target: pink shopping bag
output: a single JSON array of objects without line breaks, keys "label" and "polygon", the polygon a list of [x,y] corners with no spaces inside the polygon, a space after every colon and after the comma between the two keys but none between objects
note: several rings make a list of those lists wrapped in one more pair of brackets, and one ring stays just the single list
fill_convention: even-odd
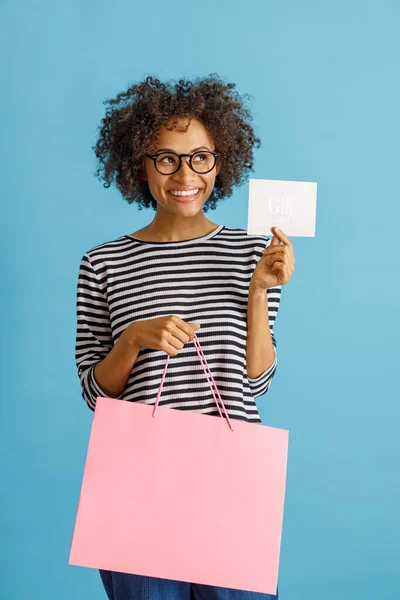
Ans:
[{"label": "pink shopping bag", "polygon": [[[276,594],[277,586],[287,469],[288,431],[238,420],[230,421],[196,335],[194,342],[219,411],[220,417],[162,407],[158,404],[170,356],[168,354],[155,406],[98,396],[94,414],[70,554],[69,564],[73,565],[272,594]],[[218,398],[226,417],[221,414]]]}]

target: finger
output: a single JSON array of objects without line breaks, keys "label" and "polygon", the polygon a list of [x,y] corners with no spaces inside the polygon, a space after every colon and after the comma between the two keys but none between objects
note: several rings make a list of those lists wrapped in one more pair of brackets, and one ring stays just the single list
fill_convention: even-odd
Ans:
[{"label": "finger", "polygon": [[171,343],[169,342],[165,342],[165,347],[164,351],[171,356],[176,356],[179,351],[182,348],[177,347]]},{"label": "finger", "polygon": [[275,247],[280,245],[280,239],[277,235],[273,235],[273,237],[272,239],[269,247]]},{"label": "finger", "polygon": [[166,327],[166,331],[168,335],[167,340],[170,344],[175,337],[176,342],[182,342],[180,343],[185,344],[189,341],[190,337],[183,329],[184,326],[187,329],[189,327],[182,319],[183,327],[180,323],[181,319],[177,317],[168,323]]},{"label": "finger", "polygon": [[267,262],[267,264],[272,264],[276,260],[282,260],[287,263],[290,268],[294,271],[294,261],[293,254],[287,246],[280,246],[274,248],[269,252],[265,250],[264,256],[269,257],[273,257],[274,260],[271,262]]},{"label": "finger", "polygon": [[278,261],[276,260],[285,261],[285,253],[281,252],[280,253],[278,248],[278,252],[270,253],[266,255],[265,256],[265,262],[268,264],[273,264],[273,262]]},{"label": "finger", "polygon": [[272,247],[270,246],[262,251],[263,254],[271,254],[283,252],[288,252],[289,254],[289,248],[286,246],[278,245],[280,246],[276,246]]},{"label": "finger", "polygon": [[[281,272],[285,274],[285,278],[290,278],[291,274],[295,269],[291,266],[290,257],[285,255],[274,254],[270,261],[266,263],[270,267],[272,271],[277,272]],[[283,264],[283,269],[282,267]]]},{"label": "finger", "polygon": [[171,330],[172,335],[184,344],[185,344],[192,339],[194,335],[193,330],[190,326],[185,323],[184,326],[176,326],[175,329]]},{"label": "finger", "polygon": [[273,227],[273,232],[275,236],[276,236],[285,244],[291,245],[291,240],[285,235],[283,231],[276,227]]},{"label": "finger", "polygon": [[286,257],[286,259],[290,262],[288,263],[292,263],[292,254],[288,246],[284,246],[280,245],[272,248],[270,246],[269,248],[262,251],[262,252],[264,256],[275,257],[277,256],[282,258]]},{"label": "finger", "polygon": [[182,332],[188,336],[190,340],[192,339],[194,335],[194,331],[192,327],[189,324],[179,317],[176,317],[176,319],[174,325],[176,326],[177,330]]},{"label": "finger", "polygon": [[284,273],[285,271],[286,265],[284,262],[280,261],[275,261],[271,267],[271,269],[277,272],[281,272]]},{"label": "finger", "polygon": [[169,331],[168,336],[166,342],[170,345],[177,350],[180,350],[188,341],[188,339],[184,340],[182,338],[187,335],[180,331],[178,335],[176,332]]},{"label": "finger", "polygon": [[[287,247],[288,247],[291,253],[293,266],[294,266],[294,260],[293,245],[291,240],[286,235],[286,234],[276,227],[272,227],[275,236],[281,241],[282,241],[286,248]],[[277,247],[276,243],[273,247]]]}]

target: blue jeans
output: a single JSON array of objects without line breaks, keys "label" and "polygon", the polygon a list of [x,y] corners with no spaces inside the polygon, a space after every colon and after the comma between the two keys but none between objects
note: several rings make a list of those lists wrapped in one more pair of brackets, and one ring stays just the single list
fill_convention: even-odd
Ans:
[{"label": "blue jeans", "polygon": [[99,570],[101,578],[109,600],[278,600],[278,585],[276,595],[206,585],[189,583],[140,575],[136,575],[104,570]]}]

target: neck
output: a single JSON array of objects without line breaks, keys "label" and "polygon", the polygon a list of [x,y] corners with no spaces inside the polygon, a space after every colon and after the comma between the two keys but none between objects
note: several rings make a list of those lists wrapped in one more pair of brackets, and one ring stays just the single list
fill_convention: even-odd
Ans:
[{"label": "neck", "polygon": [[154,239],[164,242],[182,241],[204,236],[216,229],[218,225],[208,220],[204,215],[202,211],[193,217],[183,217],[179,215],[169,213],[165,213],[161,216],[158,210],[153,220],[144,230]]}]

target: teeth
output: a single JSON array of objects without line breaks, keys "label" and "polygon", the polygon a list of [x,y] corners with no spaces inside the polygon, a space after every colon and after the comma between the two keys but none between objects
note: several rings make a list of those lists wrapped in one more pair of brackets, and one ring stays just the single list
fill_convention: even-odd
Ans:
[{"label": "teeth", "polygon": [[194,189],[196,190],[184,191],[174,191],[170,190],[170,193],[175,196],[187,196],[196,195],[199,191],[199,189]]}]

